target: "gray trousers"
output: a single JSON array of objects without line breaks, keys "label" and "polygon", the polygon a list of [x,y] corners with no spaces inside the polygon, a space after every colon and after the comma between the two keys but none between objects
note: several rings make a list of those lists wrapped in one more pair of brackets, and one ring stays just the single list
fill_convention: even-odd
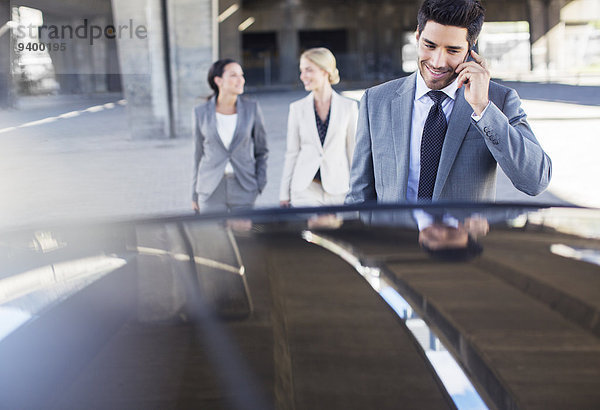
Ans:
[{"label": "gray trousers", "polygon": [[224,175],[214,192],[204,199],[201,194],[198,199],[198,204],[201,212],[220,212],[253,207],[258,194],[258,190],[249,191],[243,188],[233,174]]}]

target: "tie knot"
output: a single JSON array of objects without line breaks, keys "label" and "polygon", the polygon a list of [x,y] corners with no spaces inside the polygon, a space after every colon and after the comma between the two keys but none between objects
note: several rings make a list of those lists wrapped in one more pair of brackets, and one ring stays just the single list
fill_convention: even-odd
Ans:
[{"label": "tie knot", "polygon": [[430,91],[426,94],[434,101],[435,104],[439,104],[446,98],[446,94],[444,92],[440,91]]}]

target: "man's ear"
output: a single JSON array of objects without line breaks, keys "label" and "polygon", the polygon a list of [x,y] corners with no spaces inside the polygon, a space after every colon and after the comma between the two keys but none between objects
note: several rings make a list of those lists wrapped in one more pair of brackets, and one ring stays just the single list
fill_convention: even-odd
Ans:
[{"label": "man's ear", "polygon": [[418,42],[420,37],[418,29],[415,31],[415,37],[418,44]]}]

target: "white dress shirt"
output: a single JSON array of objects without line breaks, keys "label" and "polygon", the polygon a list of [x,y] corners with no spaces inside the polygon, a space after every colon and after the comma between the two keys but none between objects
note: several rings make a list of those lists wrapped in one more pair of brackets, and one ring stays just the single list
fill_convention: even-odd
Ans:
[{"label": "white dress shirt", "polygon": [[[235,131],[237,123],[237,113],[227,115],[216,112],[216,116],[217,130],[218,134],[222,141],[226,149],[228,149],[232,141]],[[233,168],[230,162],[228,160],[225,170],[225,174],[233,174],[234,172]]]},{"label": "white dress shirt", "polygon": [[[420,209],[412,210],[413,216],[418,226],[418,230],[421,231],[434,224],[435,220],[433,216],[429,213]],[[445,213],[442,218],[442,222],[447,226],[457,228],[459,225],[459,221],[455,218]]]}]

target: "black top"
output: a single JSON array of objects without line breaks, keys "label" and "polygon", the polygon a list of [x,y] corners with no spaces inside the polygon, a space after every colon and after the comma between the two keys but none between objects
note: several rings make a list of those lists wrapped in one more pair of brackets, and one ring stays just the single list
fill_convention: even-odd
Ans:
[{"label": "black top", "polygon": [[[322,146],[324,145],[325,138],[327,133],[330,116],[331,104],[325,121],[322,121],[317,112],[316,107],[314,109],[316,121],[316,124],[319,136]],[[321,181],[320,168],[315,175],[314,179]]]}]

